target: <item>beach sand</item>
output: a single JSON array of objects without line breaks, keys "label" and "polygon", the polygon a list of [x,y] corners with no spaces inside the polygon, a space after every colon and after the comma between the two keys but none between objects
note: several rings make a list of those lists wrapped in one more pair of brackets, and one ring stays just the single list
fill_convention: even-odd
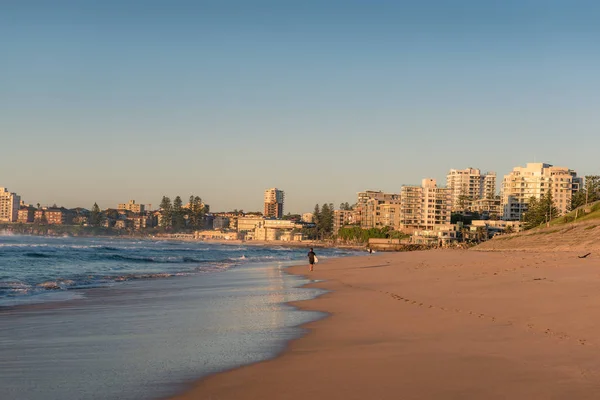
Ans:
[{"label": "beach sand", "polygon": [[[189,391],[172,399],[180,400],[203,399],[494,399],[596,399],[600,397],[600,253],[580,260],[575,253],[480,252],[469,250],[434,250],[423,252],[373,254],[369,256],[337,259],[319,263],[310,277],[324,281],[312,285],[332,290],[319,298],[294,304],[299,308],[326,311],[331,316],[305,325],[308,334],[289,344],[287,350],[277,358],[208,377],[193,384]],[[289,268],[292,274],[308,274],[306,266]]]}]

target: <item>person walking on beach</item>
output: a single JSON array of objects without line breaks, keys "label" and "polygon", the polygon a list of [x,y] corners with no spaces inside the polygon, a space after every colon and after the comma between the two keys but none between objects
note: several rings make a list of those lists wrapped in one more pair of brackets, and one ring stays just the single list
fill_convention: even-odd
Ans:
[{"label": "person walking on beach", "polygon": [[316,255],[313,250],[313,248],[310,248],[310,250],[308,253],[308,258],[310,267],[310,271],[313,271],[315,262],[316,260]]}]

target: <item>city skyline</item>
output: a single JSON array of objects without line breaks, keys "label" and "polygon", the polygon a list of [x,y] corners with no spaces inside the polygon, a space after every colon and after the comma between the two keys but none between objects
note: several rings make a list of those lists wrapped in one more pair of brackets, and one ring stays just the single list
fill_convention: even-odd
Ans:
[{"label": "city skyline", "polygon": [[592,2],[507,1],[499,5],[473,1],[413,3],[308,2],[295,6],[263,1],[220,4],[157,1],[92,3],[65,1],[51,3],[33,1],[0,6],[0,34],[11,39],[0,44],[3,54],[0,128],[3,154],[0,158],[0,184],[19,194],[25,202],[90,208],[95,201],[104,209],[132,199],[156,207],[163,195],[186,198],[193,192],[221,212],[236,208],[261,212],[264,188],[279,187],[286,191],[286,213],[310,212],[316,203],[353,201],[357,193],[366,189],[397,193],[402,185],[412,185],[429,176],[444,185],[448,169],[473,167],[496,172],[499,180],[515,166],[543,162],[574,169],[579,176],[600,174],[597,160],[600,88],[596,75],[600,58],[595,46],[600,34],[596,21],[600,6]]}]

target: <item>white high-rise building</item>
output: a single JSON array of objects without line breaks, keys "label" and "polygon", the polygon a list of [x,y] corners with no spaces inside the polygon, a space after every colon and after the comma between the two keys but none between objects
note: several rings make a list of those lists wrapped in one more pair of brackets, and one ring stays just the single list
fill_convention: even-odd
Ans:
[{"label": "white high-rise building", "polygon": [[283,216],[284,195],[284,191],[276,188],[272,188],[265,191],[264,198],[264,216],[268,218],[282,218]]},{"label": "white high-rise building", "polygon": [[400,196],[400,223],[403,229],[416,229],[433,230],[435,226],[451,224],[451,190],[446,188],[438,188],[435,179],[428,178],[422,180],[422,186],[402,186]]},{"label": "white high-rise building", "polygon": [[491,172],[481,173],[480,169],[470,168],[461,170],[451,169],[447,175],[447,187],[451,192],[452,211],[462,211],[468,208],[468,204],[477,200],[492,199],[496,196],[496,172]]},{"label": "white high-rise building", "polygon": [[0,222],[16,222],[18,218],[18,213],[20,206],[20,197],[15,193],[11,193],[5,187],[0,187]]},{"label": "white high-rise building", "polygon": [[527,209],[527,205],[532,197],[540,199],[551,191],[555,206],[561,214],[567,213],[571,200],[572,194],[580,189],[583,180],[577,176],[576,172],[565,167],[557,167],[544,163],[528,163],[526,167],[515,167],[512,172],[504,176],[502,184],[502,194],[503,220],[520,220],[523,214]]}]

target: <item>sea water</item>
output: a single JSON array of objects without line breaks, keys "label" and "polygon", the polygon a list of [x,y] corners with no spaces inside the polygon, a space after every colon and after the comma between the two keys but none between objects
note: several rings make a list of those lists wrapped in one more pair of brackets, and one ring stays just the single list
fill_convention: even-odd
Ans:
[{"label": "sea water", "polygon": [[[287,266],[305,262],[307,249],[165,241],[1,236],[0,242],[0,397],[4,400],[147,399],[162,398],[185,389],[185,383],[203,376],[272,357],[283,349],[286,342],[300,335],[299,325],[319,317],[320,313],[301,311],[289,306],[286,302],[316,297],[320,290],[300,288],[309,281],[284,273]],[[317,252],[321,259],[353,254],[345,251],[328,249]]]}]

